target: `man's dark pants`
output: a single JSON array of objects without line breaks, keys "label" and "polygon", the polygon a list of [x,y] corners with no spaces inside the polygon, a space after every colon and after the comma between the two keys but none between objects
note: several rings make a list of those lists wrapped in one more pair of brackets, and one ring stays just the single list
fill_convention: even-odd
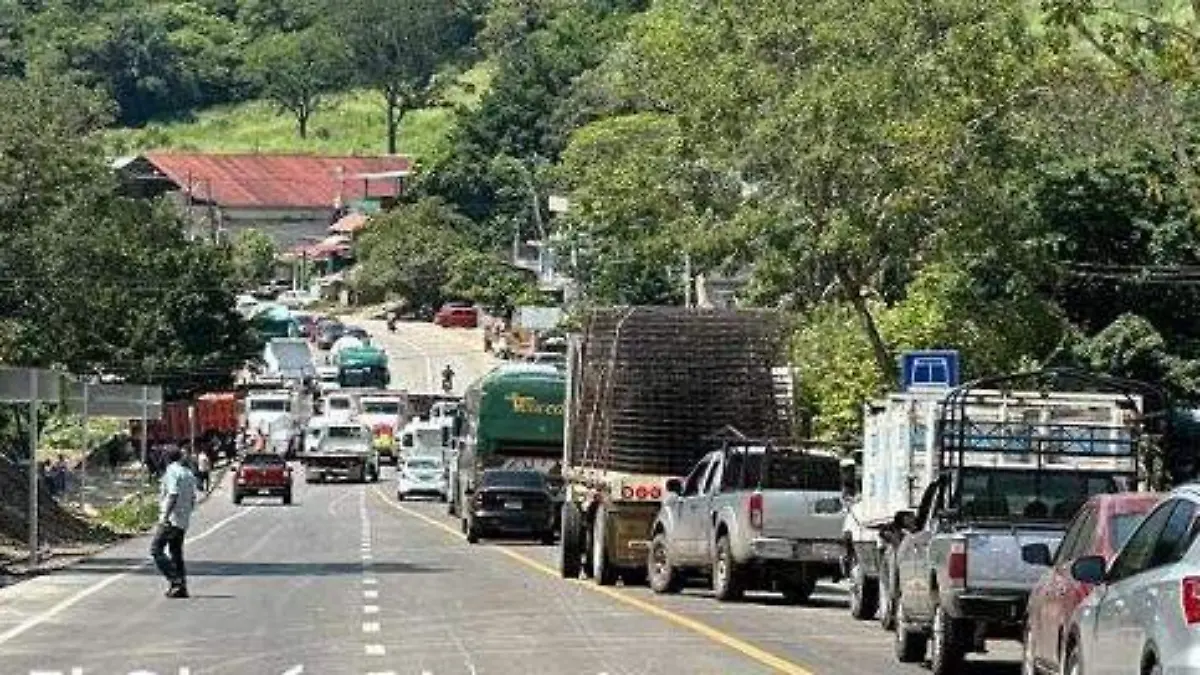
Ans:
[{"label": "man's dark pants", "polygon": [[186,580],[183,553],[185,530],[172,525],[159,523],[151,545],[151,554],[158,568],[163,575],[173,586],[186,586]]}]

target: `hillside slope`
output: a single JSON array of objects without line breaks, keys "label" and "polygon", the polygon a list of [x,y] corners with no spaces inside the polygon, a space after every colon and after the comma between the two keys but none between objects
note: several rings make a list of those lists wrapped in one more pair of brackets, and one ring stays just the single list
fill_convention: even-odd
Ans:
[{"label": "hillside slope", "polygon": [[[295,119],[288,114],[279,114],[276,106],[263,99],[198,111],[188,120],[152,123],[140,129],[124,129],[113,131],[109,138],[115,154],[130,154],[149,149],[172,149],[215,152],[273,152],[363,155],[383,154],[386,143],[385,109],[380,94],[374,91],[358,89],[331,95],[311,120],[308,138],[303,140],[297,135]],[[447,140],[454,123],[456,106],[476,106],[491,81],[492,70],[488,63],[483,63],[462,74],[446,95],[442,106],[411,111],[403,118],[399,136],[399,152],[427,162],[448,150]]]}]

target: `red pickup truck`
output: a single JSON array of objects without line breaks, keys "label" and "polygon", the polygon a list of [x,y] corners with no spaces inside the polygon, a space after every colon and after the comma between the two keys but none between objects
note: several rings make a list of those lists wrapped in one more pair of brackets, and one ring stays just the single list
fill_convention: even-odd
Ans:
[{"label": "red pickup truck", "polygon": [[292,470],[280,455],[273,453],[252,453],[244,456],[239,463],[234,479],[232,498],[234,504],[240,504],[245,496],[281,496],[283,505],[290,505],[292,501]]}]

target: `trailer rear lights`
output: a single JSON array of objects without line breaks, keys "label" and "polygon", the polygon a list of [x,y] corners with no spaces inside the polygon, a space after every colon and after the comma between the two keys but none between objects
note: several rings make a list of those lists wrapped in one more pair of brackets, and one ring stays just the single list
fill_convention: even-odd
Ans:
[{"label": "trailer rear lights", "polygon": [[1190,626],[1200,623],[1200,577],[1194,576],[1188,576],[1181,579],[1181,599],[1184,616],[1186,623]]},{"label": "trailer rear lights", "polygon": [[663,491],[661,486],[657,485],[648,486],[644,485],[633,486],[627,485],[623,485],[621,489],[621,496],[623,500],[652,500],[656,501],[661,500]]},{"label": "trailer rear lights", "polygon": [[966,583],[967,569],[967,557],[966,542],[962,540],[951,542],[947,565],[947,575],[951,585],[957,587],[965,587]]}]

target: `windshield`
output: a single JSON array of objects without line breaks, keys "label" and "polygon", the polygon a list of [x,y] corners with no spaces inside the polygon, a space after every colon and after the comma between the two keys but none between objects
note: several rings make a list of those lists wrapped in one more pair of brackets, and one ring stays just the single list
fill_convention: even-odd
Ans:
[{"label": "windshield", "polygon": [[442,463],[436,459],[430,458],[414,458],[406,461],[405,465],[407,469],[422,470],[435,470],[442,467]]},{"label": "windshield", "polygon": [[341,439],[352,439],[365,438],[369,435],[368,431],[364,428],[356,426],[330,426],[327,431],[327,437]]},{"label": "windshield", "polygon": [[486,488],[496,488],[507,487],[538,490],[546,487],[545,479],[541,473],[527,471],[486,471],[482,480],[482,486]]},{"label": "windshield", "polygon": [[1113,493],[1118,489],[1116,482],[1108,476],[1027,471],[986,470],[967,469],[961,473],[960,512],[967,520],[1049,521],[1064,522],[1070,520],[1089,497],[1096,494]]},{"label": "windshield", "polygon": [[1119,514],[1112,517],[1110,523],[1110,537],[1112,545],[1112,550],[1117,551],[1125,544],[1144,518],[1145,514],[1152,508],[1153,504],[1147,504],[1145,511]]},{"label": "windshield", "polygon": [[[750,487],[760,486],[769,489],[782,489],[828,491],[839,491],[841,486],[840,464],[838,458],[781,451],[772,453],[767,474],[763,475],[764,452],[731,452],[728,457],[729,465],[723,473],[723,489],[735,489],[741,486]],[[741,473],[744,469],[744,478]]]},{"label": "windshield", "polygon": [[392,415],[398,415],[400,411],[400,405],[396,402],[390,402],[368,401],[364,400],[362,403],[363,412],[369,414]]},{"label": "windshield", "polygon": [[328,401],[328,407],[333,410],[349,410],[351,407],[351,401],[347,398],[330,398]]},{"label": "windshield", "polygon": [[253,412],[285,412],[289,411],[289,401],[285,399],[251,399],[249,402],[249,410]]},{"label": "windshield", "polygon": [[283,458],[276,454],[248,454],[242,460],[243,465],[264,466],[285,466],[286,462]]}]

